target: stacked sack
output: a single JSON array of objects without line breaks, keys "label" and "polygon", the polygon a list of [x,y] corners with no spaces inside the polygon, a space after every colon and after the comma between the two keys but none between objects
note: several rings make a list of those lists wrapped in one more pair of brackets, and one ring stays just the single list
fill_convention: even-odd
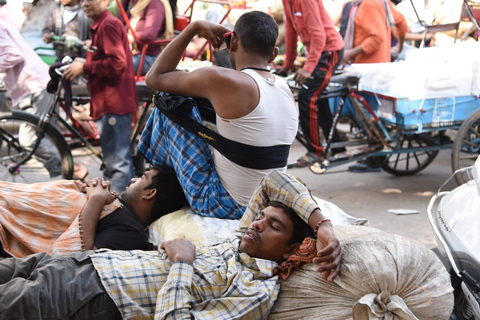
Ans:
[{"label": "stacked sack", "polygon": [[453,290],[450,283],[450,276],[441,262],[433,252],[421,243],[396,235],[389,234],[376,229],[360,226],[335,226],[335,231],[342,245],[343,255],[340,274],[333,283],[327,283],[316,270],[315,264],[306,264],[294,271],[288,280],[282,282],[280,294],[269,316],[269,320],[288,319],[394,319],[398,320],[415,319],[448,319],[453,309]]}]

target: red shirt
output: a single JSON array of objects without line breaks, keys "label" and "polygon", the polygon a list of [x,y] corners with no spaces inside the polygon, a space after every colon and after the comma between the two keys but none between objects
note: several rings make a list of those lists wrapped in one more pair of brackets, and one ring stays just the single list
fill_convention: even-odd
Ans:
[{"label": "red shirt", "polygon": [[343,39],[335,29],[334,25],[326,11],[321,0],[283,0],[284,9],[286,18],[285,29],[286,36],[285,61],[284,66],[288,68],[292,68],[297,53],[296,49],[298,36],[300,36],[303,43],[308,49],[307,60],[303,68],[307,72],[312,73],[324,51],[337,51],[342,49],[344,45]]},{"label": "red shirt", "polygon": [[132,58],[126,31],[120,20],[111,15],[109,11],[105,10],[92,25],[90,30],[92,37],[92,45],[87,54],[84,70],[88,83],[88,87],[91,97],[91,115],[95,120],[107,113],[122,115],[129,113],[136,112],[138,108],[137,101],[137,92],[134,77]]}]

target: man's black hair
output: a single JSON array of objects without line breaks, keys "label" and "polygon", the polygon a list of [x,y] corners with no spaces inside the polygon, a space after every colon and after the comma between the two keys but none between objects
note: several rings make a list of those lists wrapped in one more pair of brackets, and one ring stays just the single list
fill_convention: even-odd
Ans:
[{"label": "man's black hair", "polygon": [[253,11],[242,14],[237,21],[234,28],[235,34],[240,40],[241,43],[246,52],[259,54],[266,58],[270,57],[275,47],[275,45],[278,35],[278,26],[272,16],[260,11]]},{"label": "man's black hair", "polygon": [[287,213],[294,226],[294,229],[292,237],[288,243],[288,244],[297,243],[301,244],[306,237],[314,238],[314,234],[312,229],[306,222],[302,220],[294,210],[280,202],[276,201],[270,201],[267,206],[271,206],[282,210]]},{"label": "man's black hair", "polygon": [[145,188],[146,189],[155,188],[157,191],[154,204],[152,208],[151,216],[152,222],[171,212],[181,209],[189,204],[186,198],[183,190],[177,178],[175,170],[171,167],[164,165],[162,166],[155,166],[153,167],[159,171],[156,175],[152,177],[152,181],[150,185]]},{"label": "man's black hair", "polygon": [[5,0],[0,0],[0,6],[6,5],[7,3],[7,1]]}]

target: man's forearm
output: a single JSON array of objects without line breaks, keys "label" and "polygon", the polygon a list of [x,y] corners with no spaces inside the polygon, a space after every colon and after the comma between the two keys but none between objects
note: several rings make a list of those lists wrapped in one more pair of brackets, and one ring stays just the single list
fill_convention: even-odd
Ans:
[{"label": "man's forearm", "polygon": [[197,31],[196,26],[196,22],[193,22],[175,38],[175,40],[168,44],[158,57],[149,71],[146,76],[147,85],[151,86],[149,83],[156,80],[156,76],[165,73],[175,71],[176,68],[182,57],[184,52],[194,36],[196,35]]},{"label": "man's forearm", "polygon": [[96,227],[104,205],[104,201],[98,197],[90,197],[87,201],[80,213],[80,222],[81,228],[83,235],[83,246],[84,250],[89,250],[94,248],[94,243]]}]

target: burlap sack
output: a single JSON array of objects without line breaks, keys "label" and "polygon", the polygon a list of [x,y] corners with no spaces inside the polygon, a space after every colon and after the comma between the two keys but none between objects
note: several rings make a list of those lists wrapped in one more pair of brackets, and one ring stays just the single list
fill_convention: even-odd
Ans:
[{"label": "burlap sack", "polygon": [[341,273],[332,284],[326,282],[316,270],[314,264],[305,264],[298,270],[294,271],[290,278],[282,283],[280,294],[269,316],[269,320],[284,319],[393,319],[397,320],[416,319],[448,319],[453,309],[453,290],[450,284],[450,277],[443,265],[433,252],[422,244],[400,236],[385,233],[376,229],[360,226],[336,226],[335,231],[342,244],[343,254]]}]

